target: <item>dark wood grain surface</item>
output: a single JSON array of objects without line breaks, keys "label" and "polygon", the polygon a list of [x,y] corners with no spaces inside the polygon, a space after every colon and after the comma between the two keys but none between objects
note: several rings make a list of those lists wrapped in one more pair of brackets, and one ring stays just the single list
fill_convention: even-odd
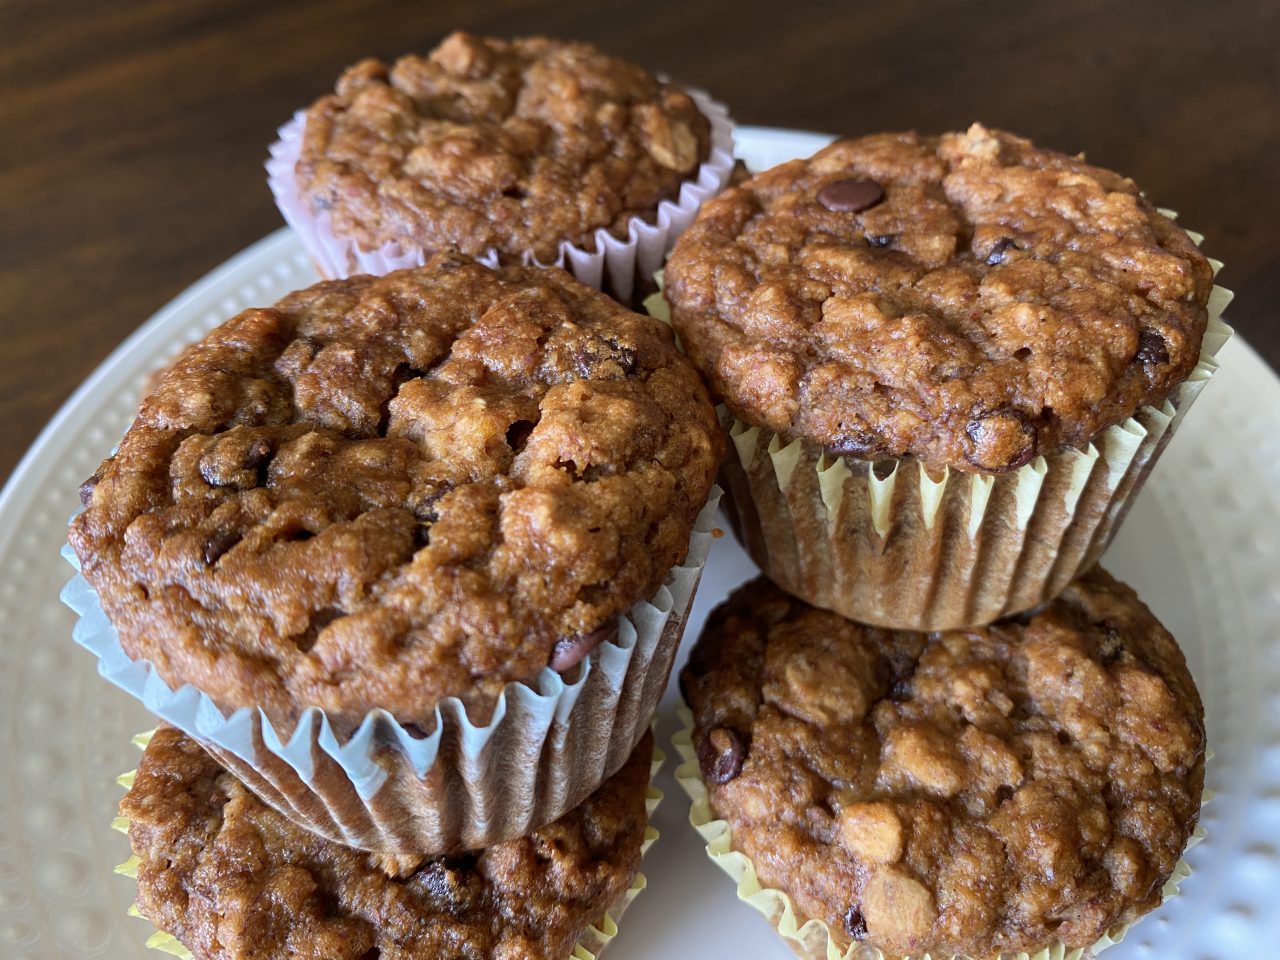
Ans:
[{"label": "dark wood grain surface", "polygon": [[59,404],[120,340],[183,288],[280,223],[263,180],[262,161],[277,124],[329,87],[343,66],[359,57],[428,49],[453,27],[504,35],[536,32],[582,39],[712,91],[745,123],[856,133],[906,128],[936,131],[961,127],[978,118],[1132,175],[1156,202],[1182,211],[1182,222],[1206,234],[1206,251],[1228,264],[1222,281],[1238,293],[1228,318],[1275,367],[1280,361],[1280,6],[1268,1],[1048,0],[1018,3],[900,0],[894,3],[656,0],[645,3],[503,0],[483,4],[325,0],[62,0],[0,0],[0,478],[5,478]]}]

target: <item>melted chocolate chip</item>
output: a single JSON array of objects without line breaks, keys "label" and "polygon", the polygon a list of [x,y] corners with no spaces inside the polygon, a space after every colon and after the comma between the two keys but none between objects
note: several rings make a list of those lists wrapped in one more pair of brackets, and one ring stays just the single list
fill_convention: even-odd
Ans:
[{"label": "melted chocolate chip", "polygon": [[853,904],[844,915],[843,922],[846,933],[855,941],[864,941],[868,935],[867,925],[864,916],[857,906]]},{"label": "melted chocolate chip", "polygon": [[619,343],[615,340],[592,337],[575,350],[573,357],[580,376],[590,379],[614,379],[632,375],[637,369],[637,353],[636,348]]},{"label": "melted chocolate chip", "polygon": [[101,479],[100,472],[96,472],[81,484],[78,491],[80,500],[84,507],[88,507],[92,497],[93,493]]},{"label": "melted chocolate chip", "polygon": [[986,264],[989,266],[994,266],[1005,262],[1005,254],[1011,248],[1017,249],[1013,239],[1009,237],[1002,237],[995,242],[989,251],[986,258]]},{"label": "melted chocolate chip", "polygon": [[204,561],[211,566],[217,563],[220,558],[241,540],[241,533],[224,529],[214,533],[206,543],[204,549]]},{"label": "melted chocolate chip", "polygon": [[883,188],[875,181],[862,179],[842,179],[824,185],[817,193],[817,201],[829,211],[836,212],[858,213],[871,208],[882,202],[885,196]]},{"label": "melted chocolate chip", "polygon": [[1030,462],[1037,452],[1038,438],[1034,427],[1023,414],[1012,408],[1004,408],[999,410],[984,412],[974,417],[967,425],[966,432],[974,447],[965,454],[970,463],[985,471],[1000,472],[1019,468]]},{"label": "melted chocolate chip", "polygon": [[585,634],[578,634],[560,639],[553,649],[548,665],[557,672],[563,672],[572,668],[603,643],[617,635],[619,627],[616,620]]},{"label": "melted chocolate chip", "polygon": [[871,459],[883,452],[881,440],[876,434],[868,431],[852,431],[847,434],[837,437],[833,443],[827,445],[825,449],[830,456],[837,457],[847,456],[859,459]]},{"label": "melted chocolate chip", "polygon": [[727,727],[716,727],[711,730],[698,746],[697,753],[699,764],[704,777],[709,781],[716,784],[724,784],[735,778],[741,771],[747,751],[747,743],[743,735],[737,730]]},{"label": "melted chocolate chip", "polygon": [[257,468],[267,461],[270,457],[272,453],[272,446],[265,440],[260,439],[250,444],[246,454],[246,458],[245,463],[248,468]]},{"label": "melted chocolate chip", "polygon": [[1166,342],[1160,334],[1151,330],[1143,330],[1139,337],[1139,346],[1134,358],[1135,361],[1145,364],[1163,364],[1169,362],[1169,356]]},{"label": "melted chocolate chip", "polygon": [[1099,661],[1104,666],[1110,666],[1120,659],[1125,651],[1124,636],[1116,629],[1108,625],[1105,636],[1099,645]]},{"label": "melted chocolate chip", "polygon": [[896,234],[880,234],[882,235],[867,234],[865,238],[869,246],[876,248],[881,248],[889,246],[896,238]]}]

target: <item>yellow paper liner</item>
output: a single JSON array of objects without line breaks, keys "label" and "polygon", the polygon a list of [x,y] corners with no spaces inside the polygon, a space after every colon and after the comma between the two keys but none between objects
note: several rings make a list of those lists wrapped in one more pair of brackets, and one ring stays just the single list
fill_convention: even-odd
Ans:
[{"label": "yellow paper liner", "polygon": [[[1133,416],[1103,431],[1084,449],[1065,448],[1042,455],[1018,470],[994,476],[947,470],[932,473],[917,462],[901,460],[869,461],[829,456],[821,445],[801,438],[789,442],[771,431],[747,424],[721,407],[721,423],[731,440],[720,478],[731,523],[739,540],[767,576],[795,596],[858,621],[884,627],[929,631],[985,624],[1050,601],[1102,555],[1182,417],[1218,367],[1216,355],[1233,331],[1220,319],[1233,294],[1214,285],[1208,303],[1209,318],[1197,366],[1161,405],[1140,408]],[[667,320],[667,306],[660,296],[645,302],[651,313]],[[1210,259],[1215,276],[1222,264]]]},{"label": "yellow paper liner", "polygon": [[[632,902],[648,885],[644,874],[638,872],[631,885],[597,922],[588,926],[580,936],[567,960],[596,960],[619,933],[618,922]],[[645,856],[660,834],[651,824],[653,814],[665,795],[653,786],[653,782],[666,759],[665,754],[655,745],[651,763],[650,782],[646,790],[646,814],[651,823],[646,828],[641,847],[641,857]],[[173,935],[157,929],[145,942],[146,947],[186,960],[195,960],[190,951]],[[133,854],[126,861],[114,868],[114,872],[136,880],[140,859]],[[145,750],[155,730],[134,736],[131,741],[141,750]],[[118,815],[111,823],[112,829],[127,835],[129,824],[128,818]],[[136,769],[118,777],[116,782],[127,790],[133,786]],[[134,904],[127,911],[129,916],[149,921]]]},{"label": "yellow paper liner", "polygon": [[[707,853],[712,862],[735,881],[738,897],[766,917],[795,954],[807,960],[913,960],[905,957],[895,957],[865,943],[854,943],[842,951],[832,939],[827,924],[819,919],[802,919],[797,913],[787,892],[762,886],[750,858],[732,848],[731,828],[727,822],[715,818],[692,743],[693,717],[687,706],[676,709],[682,725],[671,740],[680,760],[674,776],[691,801],[689,822],[705,840]],[[1088,948],[1069,948],[1059,942],[1034,953],[1018,952],[1001,954],[1002,960],[1089,960],[1124,938],[1132,924],[1116,924]],[[1177,895],[1181,883],[1192,872],[1185,860],[1180,857],[1162,891],[1163,901]],[[1198,823],[1187,844],[1187,850],[1199,843],[1206,834]],[[969,960],[960,956],[946,957],[927,953],[914,960]],[[1211,791],[1204,790],[1202,805],[1212,799]]]}]

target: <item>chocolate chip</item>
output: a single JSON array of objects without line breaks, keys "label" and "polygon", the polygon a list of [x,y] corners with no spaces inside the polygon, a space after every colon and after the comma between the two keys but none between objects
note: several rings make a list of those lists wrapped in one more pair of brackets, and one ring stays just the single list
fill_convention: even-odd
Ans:
[{"label": "chocolate chip", "polygon": [[270,458],[272,451],[271,445],[265,440],[260,439],[250,444],[246,456],[246,466],[249,468],[255,468],[261,465]]},{"label": "chocolate chip", "polygon": [[1001,805],[1005,802],[1012,798],[1015,792],[1011,786],[1003,784],[996,788],[995,797],[997,806]]},{"label": "chocolate chip", "polygon": [[577,347],[573,355],[574,361],[580,376],[590,379],[614,379],[632,375],[637,369],[637,352],[635,348],[613,340],[593,336]]},{"label": "chocolate chip", "polygon": [[1125,651],[1124,637],[1116,628],[1107,625],[1104,639],[1099,643],[1099,660],[1103,666],[1110,666],[1120,659]]},{"label": "chocolate chip", "polygon": [[869,431],[855,430],[839,436],[831,443],[826,446],[826,451],[830,456],[839,457],[847,456],[860,459],[870,459],[884,452],[880,437]]},{"label": "chocolate chip", "polygon": [[882,248],[890,245],[896,238],[896,234],[883,234],[879,235],[871,234],[867,234],[865,238],[869,246],[877,248]]},{"label": "chocolate chip", "polygon": [[584,634],[578,634],[560,639],[553,649],[548,665],[557,672],[563,672],[572,668],[603,643],[617,635],[619,625],[615,621]]},{"label": "chocolate chip", "polygon": [[204,549],[204,557],[206,564],[212,566],[227,552],[241,540],[241,533],[224,529],[214,533],[206,543]]},{"label": "chocolate chip", "polygon": [[705,778],[714,784],[724,784],[735,778],[741,771],[747,751],[747,745],[744,736],[735,729],[727,727],[716,727],[711,730],[698,746],[697,754],[701,770]]},{"label": "chocolate chip", "polygon": [[843,917],[843,923],[846,933],[855,941],[864,941],[868,935],[867,925],[864,916],[858,907],[855,905],[850,907]]},{"label": "chocolate chip", "polygon": [[1011,248],[1018,249],[1015,245],[1014,240],[1009,237],[1002,237],[993,244],[986,257],[986,264],[989,266],[994,266],[1005,262],[1005,253]]},{"label": "chocolate chip", "polygon": [[1163,364],[1169,362],[1169,356],[1166,342],[1160,334],[1151,330],[1143,330],[1139,337],[1139,346],[1134,358],[1135,361],[1145,364]]},{"label": "chocolate chip", "polygon": [[883,188],[875,181],[862,179],[842,179],[824,185],[817,193],[816,199],[826,209],[833,212],[842,212],[857,213],[871,208],[882,202],[885,196]]},{"label": "chocolate chip", "polygon": [[1001,472],[1019,468],[1030,462],[1036,454],[1038,441],[1036,430],[1023,414],[1011,407],[977,414],[967,425],[966,432],[974,447],[965,454],[970,463],[987,472]]},{"label": "chocolate chip", "polygon": [[92,497],[93,493],[101,479],[100,472],[96,472],[81,484],[78,491],[80,500],[84,507],[88,507]]},{"label": "chocolate chip", "polygon": [[1071,738],[1068,732],[1059,729],[1056,734],[1056,738],[1058,743],[1065,746],[1071,744]]}]

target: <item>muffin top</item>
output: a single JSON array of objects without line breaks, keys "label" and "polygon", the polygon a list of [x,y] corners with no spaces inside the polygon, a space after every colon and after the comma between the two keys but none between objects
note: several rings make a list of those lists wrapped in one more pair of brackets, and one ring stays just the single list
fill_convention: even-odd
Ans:
[{"label": "muffin top", "polygon": [[426,57],[409,54],[391,66],[365,59],[343,73],[333,94],[320,99],[308,109],[297,175],[300,190],[314,210],[328,212],[335,232],[371,250],[394,240],[429,250],[456,248],[475,257],[495,248],[504,262],[518,262],[527,251],[545,263],[555,259],[562,240],[594,250],[594,232],[601,227],[623,238],[631,217],[652,217],[661,201],[675,196],[710,153],[710,124],[687,94],[636,66],[585,45],[532,37],[506,41],[453,33]]},{"label": "muffin top", "polygon": [[139,857],[137,906],[155,925],[176,937],[200,960],[408,960],[425,957],[497,960],[564,960],[584,931],[627,891],[638,871],[647,819],[645,799],[653,741],[648,733],[626,764],[579,807],[533,834],[465,856],[429,859],[402,879],[386,875],[370,856],[309,833],[263,803],[195,743],[173,728],[161,727],[148,745],[131,789],[121,803],[134,853]]},{"label": "muffin top", "polygon": [[1213,274],[1187,234],[1143,198],[1132,180],[976,124],[966,132],[929,137],[907,132],[840,140],[815,154],[768,170],[706,203],[666,265],[672,319],[690,355],[734,414],[752,424],[826,446],[830,453],[864,459],[915,458],[932,468],[991,473],[1014,469],[1062,445],[1080,446],[1146,404],[1160,402],[1190,374],[1198,359]]},{"label": "muffin top", "polygon": [[130,656],[150,660],[171,686],[190,681],[224,707],[259,706],[285,727],[310,705],[326,710],[339,729],[352,729],[376,706],[406,723],[431,724],[436,699],[456,694],[479,723],[507,681],[532,679],[549,663],[566,670],[591,647],[630,605],[653,594],[687,551],[692,526],[709,492],[722,446],[713,406],[665,324],[629,311],[556,269],[509,267],[495,271],[455,254],[410,271],[316,284],[266,309],[245,310],[190,348],[162,375],[116,452],[81,491],[88,508],[71,524],[70,541]]},{"label": "muffin top", "polygon": [[1034,951],[1059,941],[1072,948],[1090,946],[1110,927],[1153,909],[1197,822],[1202,790],[1205,741],[1202,706],[1180,650],[1132,590],[1095,568],[1027,622],[1009,621],[984,628],[928,634],[868,628],[802,603],[762,579],[744,586],[713,614],[681,679],[695,718],[694,740],[715,813],[730,824],[733,847],[752,859],[764,885],[788,892],[800,916],[825,920],[837,944],[866,941],[892,954],[992,956],[1001,952]]}]

